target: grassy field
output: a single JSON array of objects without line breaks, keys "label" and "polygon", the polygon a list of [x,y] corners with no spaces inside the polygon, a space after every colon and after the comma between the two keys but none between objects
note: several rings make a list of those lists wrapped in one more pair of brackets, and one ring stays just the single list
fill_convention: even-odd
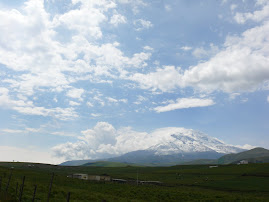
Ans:
[{"label": "grassy field", "polygon": [[[31,201],[34,189],[34,185],[37,185],[36,201],[46,201],[52,172],[54,173],[54,179],[51,194],[51,201],[65,201],[68,192],[71,192],[71,196],[70,201],[100,201],[104,200],[109,201],[269,201],[269,164],[230,165],[225,165],[210,169],[208,165],[190,165],[166,167],[87,167],[73,167],[55,166],[40,164],[18,163],[0,163],[0,176],[2,180],[1,192],[0,196],[4,198],[8,178],[12,169],[12,176],[8,191],[9,201],[16,200],[16,183],[21,184],[23,175],[25,178],[25,185],[23,195],[23,201]],[[164,183],[161,186],[155,185],[118,184],[110,182],[95,182],[69,178],[66,176],[73,173],[102,174],[107,174],[115,178],[119,178],[132,180],[136,180],[138,172],[138,180],[143,180],[160,181]]]}]

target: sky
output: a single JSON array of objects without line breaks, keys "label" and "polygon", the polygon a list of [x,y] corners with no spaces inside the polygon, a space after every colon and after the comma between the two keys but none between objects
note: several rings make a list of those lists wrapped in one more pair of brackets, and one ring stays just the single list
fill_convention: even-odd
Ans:
[{"label": "sky", "polygon": [[219,139],[230,145],[239,145],[243,148],[258,146],[269,149],[269,1],[265,0],[175,0],[97,0],[0,0],[0,161],[24,161],[43,162],[56,164],[66,160],[81,159],[94,159],[120,155],[134,150],[145,149],[153,144],[162,142],[162,135],[171,133],[180,128],[197,131]]}]

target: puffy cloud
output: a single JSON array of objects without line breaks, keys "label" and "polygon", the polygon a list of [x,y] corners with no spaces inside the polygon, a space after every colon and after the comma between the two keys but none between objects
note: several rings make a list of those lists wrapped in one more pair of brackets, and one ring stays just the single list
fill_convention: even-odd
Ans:
[{"label": "puffy cloud", "polygon": [[[0,23],[0,62],[4,67],[13,71],[12,76],[6,76],[0,81],[13,93],[17,93],[27,97],[33,97],[37,92],[49,94],[48,92],[58,93],[68,89],[66,96],[82,100],[82,90],[70,90],[71,84],[81,80],[85,80],[98,83],[106,82],[111,83],[111,80],[103,80],[104,76],[112,79],[123,78],[128,74],[128,68],[142,68],[147,66],[146,61],[150,59],[151,55],[150,50],[143,50],[143,52],[135,53],[130,57],[126,57],[123,52],[119,49],[120,44],[116,42],[108,43],[102,43],[95,39],[102,36],[100,24],[105,22],[109,23],[105,15],[111,10],[117,14],[115,2],[107,0],[93,1],[72,1],[73,7],[65,13],[52,16],[46,12],[43,0],[30,0],[25,2],[22,7],[17,10],[0,9],[0,18],[2,19]],[[64,27],[71,30],[66,38],[71,37],[68,41],[58,41],[60,33],[58,30]],[[2,94],[1,99],[2,107],[4,101],[7,97]],[[45,114],[36,108],[34,114]],[[30,115],[30,110],[19,110]]]},{"label": "puffy cloud", "polygon": [[265,22],[262,26],[255,27],[244,32],[241,36],[235,37],[227,37],[225,44],[225,49],[221,51],[206,62],[201,63],[185,71],[182,77],[184,86],[190,86],[205,91],[210,91],[219,90],[230,93],[232,92],[247,91],[253,91],[260,87],[265,82],[269,80],[269,70],[268,65],[269,59],[269,43],[267,35],[269,32],[269,22]]},{"label": "puffy cloud", "polygon": [[174,110],[179,109],[190,108],[199,107],[203,107],[210,106],[215,104],[213,100],[209,99],[190,98],[189,98],[179,98],[175,101],[177,102],[173,102],[165,106],[159,106],[153,109],[158,113],[163,112],[165,112]]},{"label": "puffy cloud", "polygon": [[234,17],[235,21],[240,24],[244,24],[246,21],[251,20],[256,22],[260,22],[264,20],[264,19],[268,19],[269,15],[269,5],[268,1],[259,1],[258,0],[257,5],[263,5],[262,9],[260,10],[258,10],[252,13],[251,12],[243,13],[239,13],[238,11]]},{"label": "puffy cloud", "polygon": [[82,89],[73,88],[69,90],[66,95],[69,97],[81,100],[82,102],[83,98],[82,100],[82,95],[85,91],[86,90]]},{"label": "puffy cloud", "polygon": [[119,24],[123,24],[127,23],[127,22],[126,18],[122,15],[118,14],[115,14],[111,17],[110,22],[110,23],[114,25],[114,26],[118,26]]},{"label": "puffy cloud", "polygon": [[147,74],[137,73],[136,73],[129,77],[130,80],[135,81],[139,83],[141,88],[146,89],[152,89],[153,91],[158,90],[160,90],[164,92],[170,91],[176,88],[181,86],[181,79],[182,75],[180,73],[178,69],[177,69],[173,66],[166,66],[163,68],[158,68],[155,72],[151,72]]},{"label": "puffy cloud", "polygon": [[79,0],[77,1],[72,1],[73,4],[81,3],[78,9],[72,10],[62,15],[56,16],[54,20],[54,24],[57,26],[63,25],[67,27],[69,29],[74,30],[86,37],[90,36],[94,38],[95,39],[101,38],[102,36],[102,32],[99,24],[107,20],[105,13],[108,9],[114,8],[116,5],[114,2],[105,0],[95,1],[89,1]]},{"label": "puffy cloud", "polygon": [[198,63],[196,66],[192,66],[183,71],[172,66],[166,66],[162,68],[159,68],[154,72],[144,74],[140,73],[136,73],[128,78],[140,84],[141,88],[145,89],[160,90],[164,92],[168,92],[178,88],[192,87],[195,89],[205,92],[222,91],[227,93],[242,92],[251,92],[261,88],[269,81],[269,42],[268,38],[269,28],[269,21],[265,21],[262,25],[249,29],[242,33],[241,36],[227,36],[223,49],[218,52],[207,61]]},{"label": "puffy cloud", "polygon": [[193,50],[192,55],[196,57],[196,58],[200,58],[207,57],[214,55],[218,52],[219,52],[219,51],[218,47],[213,44],[210,44],[210,45],[209,49],[206,49],[202,47],[196,48]]},{"label": "puffy cloud", "polygon": [[144,29],[148,29],[152,27],[153,27],[153,25],[150,21],[142,19],[137,19],[139,20],[135,20],[134,23],[136,31],[140,31]]},{"label": "puffy cloud", "polygon": [[267,101],[269,104],[269,96],[267,96]]},{"label": "puffy cloud", "polygon": [[88,159],[103,158],[118,155],[138,149],[145,149],[157,142],[159,142],[147,133],[134,131],[130,127],[123,128],[116,130],[111,124],[104,122],[98,122],[93,128],[88,130],[82,131],[82,136],[78,138],[81,140],[74,143],[69,142],[64,144],[57,145],[51,149],[57,157],[63,157],[66,159]]}]

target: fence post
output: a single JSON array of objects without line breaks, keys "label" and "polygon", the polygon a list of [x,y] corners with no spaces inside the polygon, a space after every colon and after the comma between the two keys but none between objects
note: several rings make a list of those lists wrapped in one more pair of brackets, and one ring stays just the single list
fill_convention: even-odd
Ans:
[{"label": "fence post", "polygon": [[8,181],[6,188],[5,192],[6,191],[7,194],[9,186],[12,175],[12,170],[11,170]]},{"label": "fence post", "polygon": [[67,199],[66,201],[69,202],[70,198],[70,192],[68,192]]},{"label": "fence post", "polygon": [[32,202],[34,202],[36,193],[37,185],[34,185],[34,191],[33,195]]},{"label": "fence post", "polygon": [[50,195],[53,181],[54,175],[54,173],[52,173],[52,175],[50,183],[48,195],[47,202],[49,202]]},{"label": "fence post", "polygon": [[19,202],[23,201],[22,200],[22,196],[24,187],[25,176],[23,176],[23,179],[20,191]]},{"label": "fence post", "polygon": [[16,184],[16,191],[15,194],[17,198],[18,186],[18,181]]}]

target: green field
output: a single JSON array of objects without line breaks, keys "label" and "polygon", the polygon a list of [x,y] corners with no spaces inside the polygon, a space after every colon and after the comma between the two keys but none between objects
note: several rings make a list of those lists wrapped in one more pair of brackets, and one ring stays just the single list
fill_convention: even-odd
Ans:
[{"label": "green field", "polygon": [[[7,194],[10,198],[10,201],[18,199],[18,193],[16,197],[16,183],[21,184],[23,175],[25,178],[25,185],[23,195],[23,201],[31,201],[34,189],[34,185],[37,185],[36,201],[46,201],[52,172],[55,173],[51,194],[51,201],[65,201],[68,192],[71,192],[71,196],[70,201],[100,201],[104,200],[109,201],[269,201],[269,164],[228,165],[223,165],[216,168],[211,168],[207,165],[186,165],[167,167],[134,167],[130,166],[124,167],[91,167],[93,166],[76,167],[54,166],[41,164],[19,163],[0,163],[0,176],[2,180],[1,192],[2,202],[5,195],[5,191],[9,176],[12,169],[12,176]],[[120,184],[109,182],[100,182],[86,181],[77,179],[67,178],[67,175],[75,173],[99,174],[107,174],[114,178],[119,178],[129,180],[136,180],[138,172],[138,180],[159,181],[163,182],[162,185],[147,185],[125,184]]]}]

